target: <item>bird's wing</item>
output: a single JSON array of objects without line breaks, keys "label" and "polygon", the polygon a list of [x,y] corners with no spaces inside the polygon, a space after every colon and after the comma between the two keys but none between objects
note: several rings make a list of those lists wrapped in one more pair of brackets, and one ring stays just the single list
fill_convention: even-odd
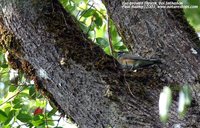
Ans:
[{"label": "bird's wing", "polygon": [[147,60],[139,56],[130,54],[124,54],[119,57],[120,58],[126,59],[139,60]]}]

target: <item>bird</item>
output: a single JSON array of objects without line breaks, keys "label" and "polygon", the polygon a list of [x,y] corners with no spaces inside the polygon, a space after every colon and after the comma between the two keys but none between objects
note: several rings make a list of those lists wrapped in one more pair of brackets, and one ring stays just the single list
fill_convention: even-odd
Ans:
[{"label": "bird", "polygon": [[117,59],[120,64],[121,64],[122,68],[133,70],[135,70],[141,68],[147,67],[155,64],[162,64],[161,60],[157,59],[147,59],[140,57],[140,56],[127,53],[123,52],[118,52],[118,56]]}]

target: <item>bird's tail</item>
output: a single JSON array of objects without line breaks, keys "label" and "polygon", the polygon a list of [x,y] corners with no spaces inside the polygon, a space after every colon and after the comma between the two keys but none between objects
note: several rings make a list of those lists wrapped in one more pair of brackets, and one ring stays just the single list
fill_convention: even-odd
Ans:
[{"label": "bird's tail", "polygon": [[161,60],[157,59],[151,59],[150,61],[154,62],[156,64],[162,64]]}]

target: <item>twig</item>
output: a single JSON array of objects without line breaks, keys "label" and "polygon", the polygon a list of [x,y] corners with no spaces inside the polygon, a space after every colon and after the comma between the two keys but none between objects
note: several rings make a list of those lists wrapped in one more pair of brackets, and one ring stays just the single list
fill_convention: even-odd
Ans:
[{"label": "twig", "polygon": [[48,122],[47,118],[46,109],[44,109],[45,121],[45,123],[47,127],[48,128]]},{"label": "twig", "polygon": [[78,19],[78,17],[81,11],[79,10],[76,16],[76,19]]},{"label": "twig", "polygon": [[111,23],[109,16],[107,14],[107,18],[108,26],[107,24],[108,35],[109,41],[108,40],[109,43],[110,53],[113,57],[113,55],[114,50],[112,44],[112,39],[110,31],[110,25],[111,27],[110,21]]},{"label": "twig", "polygon": [[62,117],[61,115],[57,121],[58,122],[56,127],[58,127],[60,121]]},{"label": "twig", "polygon": [[80,20],[84,14],[85,14],[93,7],[93,3],[90,7],[91,8],[89,8],[82,14],[78,20],[80,21]]},{"label": "twig", "polygon": [[[104,19],[107,19],[105,15],[101,12],[94,6],[92,6],[97,12],[101,14]],[[89,3],[87,4],[91,6]],[[93,4],[94,4],[94,3],[93,2]]]},{"label": "twig", "polygon": [[26,87],[24,88],[19,91],[14,95],[12,96],[2,103],[0,105],[1,106],[6,103],[13,98],[23,91],[25,88],[28,88]]},{"label": "twig", "polygon": [[127,73],[124,73],[124,80],[127,87],[131,95],[134,97],[134,96],[130,88],[130,86],[128,82],[126,80],[125,74]]},{"label": "twig", "polygon": [[93,24],[93,21],[94,17],[91,18],[91,23],[87,32],[86,33],[87,36]]}]

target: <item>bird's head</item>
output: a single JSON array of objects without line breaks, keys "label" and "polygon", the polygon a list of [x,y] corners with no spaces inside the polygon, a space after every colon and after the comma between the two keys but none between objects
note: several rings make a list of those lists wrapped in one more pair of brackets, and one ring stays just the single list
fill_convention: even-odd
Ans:
[{"label": "bird's head", "polygon": [[117,56],[118,58],[122,56],[128,52],[120,51],[118,53],[117,51]]}]

